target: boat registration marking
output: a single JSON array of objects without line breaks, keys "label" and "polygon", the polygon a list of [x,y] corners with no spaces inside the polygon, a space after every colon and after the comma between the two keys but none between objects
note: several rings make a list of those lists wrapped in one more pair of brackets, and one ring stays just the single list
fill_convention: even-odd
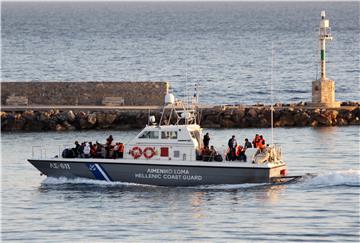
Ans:
[{"label": "boat registration marking", "polygon": [[66,170],[70,170],[71,168],[69,163],[63,163],[51,162],[50,164],[49,162],[49,167],[52,169],[59,169]]}]

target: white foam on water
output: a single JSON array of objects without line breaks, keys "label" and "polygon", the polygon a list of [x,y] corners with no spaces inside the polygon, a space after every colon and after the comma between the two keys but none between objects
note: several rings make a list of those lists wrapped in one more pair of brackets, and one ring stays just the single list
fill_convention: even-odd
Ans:
[{"label": "white foam on water", "polygon": [[323,187],[330,186],[342,186],[340,185],[349,186],[360,186],[360,170],[351,169],[349,170],[345,170],[328,172],[320,173],[315,176],[310,178],[306,178],[306,175],[305,178],[304,183],[307,185]]},{"label": "white foam on water", "polygon": [[52,185],[71,184],[87,184],[91,185],[108,186],[120,186],[118,185],[125,186],[152,186],[150,185],[146,185],[133,183],[121,182],[110,182],[103,180],[98,180],[82,178],[75,178],[71,179],[63,177],[56,178],[54,177],[48,177],[42,181],[41,184],[48,185]]}]

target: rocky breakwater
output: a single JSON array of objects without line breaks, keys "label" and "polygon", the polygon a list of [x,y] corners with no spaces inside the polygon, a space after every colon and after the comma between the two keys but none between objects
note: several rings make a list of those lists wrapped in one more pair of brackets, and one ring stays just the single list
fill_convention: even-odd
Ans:
[{"label": "rocky breakwater", "polygon": [[23,112],[1,112],[1,131],[65,131],[80,130],[103,129],[116,129],[114,130],[141,128],[148,122],[148,111],[98,111],[94,112],[84,111],[77,111],[75,112],[71,110],[65,111],[56,110],[40,111],[27,110]]},{"label": "rocky breakwater", "polygon": [[[1,131],[64,131],[79,130],[102,129],[111,129],[118,130],[143,128],[148,121],[149,110],[113,110],[79,111],[50,109],[45,111],[36,111],[32,110],[20,111],[1,111]],[[274,106],[274,111],[273,115],[275,127],[333,126],[360,125],[360,103],[351,103],[351,105],[343,106],[339,108],[330,109],[310,108],[301,104],[291,105],[278,104]],[[254,106],[216,106],[199,109],[201,120],[201,125],[206,128],[226,128],[271,127],[271,111],[270,106],[256,105]],[[161,114],[159,109],[151,110],[151,114],[155,116],[158,122]]]},{"label": "rocky breakwater", "polygon": [[[310,126],[314,127],[323,126],[335,126],[356,125],[360,125],[360,108],[359,103],[351,103],[353,106],[343,106],[339,108],[331,109],[309,108],[300,103],[301,104],[290,104],[292,105],[276,104],[274,107],[273,119],[274,123],[274,127],[301,127]],[[271,126],[271,107],[260,105],[247,107],[241,106],[221,106],[204,109],[201,110],[201,123],[203,127],[212,128],[244,128],[255,127],[262,128]]]}]

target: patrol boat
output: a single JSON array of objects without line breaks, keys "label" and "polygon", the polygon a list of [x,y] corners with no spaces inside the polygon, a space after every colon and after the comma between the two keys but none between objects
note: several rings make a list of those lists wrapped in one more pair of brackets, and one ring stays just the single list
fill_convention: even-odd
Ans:
[{"label": "patrol boat", "polygon": [[226,152],[208,155],[202,155],[201,151],[203,147],[202,136],[202,128],[198,125],[196,109],[186,107],[182,101],[175,101],[173,94],[166,94],[165,102],[159,123],[155,123],[155,116],[150,116],[149,123],[140,133],[125,146],[123,158],[63,158],[56,156],[52,158],[33,158],[27,160],[43,174],[49,177],[84,178],[100,180],[164,186],[190,186],[220,184],[262,183],[287,182],[298,177],[286,177],[286,164],[282,159],[280,147],[273,145],[269,146],[261,152],[253,148],[246,150],[247,162],[226,160]]}]

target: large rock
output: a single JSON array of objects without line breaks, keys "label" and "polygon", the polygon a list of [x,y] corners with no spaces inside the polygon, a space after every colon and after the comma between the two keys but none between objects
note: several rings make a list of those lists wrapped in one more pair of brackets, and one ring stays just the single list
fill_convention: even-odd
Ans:
[{"label": "large rock", "polygon": [[96,114],[97,113],[92,113],[88,115],[87,122],[92,125],[95,125],[97,121]]},{"label": "large rock", "polygon": [[353,118],[352,120],[350,120],[349,124],[352,125],[360,125],[360,121],[359,117],[357,117]]},{"label": "large rock", "polygon": [[338,118],[336,124],[336,125],[341,126],[343,126],[348,125],[348,121],[347,121],[343,118]]},{"label": "large rock", "polygon": [[351,111],[351,113],[352,117],[356,117],[360,118],[360,107],[357,107],[357,108]]},{"label": "large rock", "polygon": [[345,119],[346,121],[350,121],[352,117],[352,115],[351,111],[346,109],[342,109],[341,111],[340,109],[338,116],[341,118]]},{"label": "large rock", "polygon": [[36,116],[34,111],[30,110],[27,110],[23,112],[22,115],[23,118],[28,121],[32,121],[36,119]]},{"label": "large rock", "polygon": [[58,123],[62,123],[68,120],[68,117],[67,112],[61,111],[63,112],[60,112],[55,115],[58,121]]},{"label": "large rock", "polygon": [[74,122],[76,118],[76,117],[73,111],[71,110],[70,109],[67,113],[67,121],[72,122]]},{"label": "large rock", "polygon": [[96,112],[96,117],[97,123],[99,127],[103,127],[103,126],[107,125],[106,122],[106,114],[102,112]]},{"label": "large rock", "polygon": [[222,119],[220,122],[220,126],[223,128],[233,128],[235,127],[235,123],[230,119]]},{"label": "large rock", "polygon": [[77,129],[73,126],[67,121],[65,121],[62,125],[67,129],[65,130],[72,131],[76,130]]},{"label": "large rock", "polygon": [[296,126],[304,126],[308,125],[311,121],[311,117],[304,111],[301,110],[294,115],[294,119]]},{"label": "large rock", "polygon": [[50,120],[51,116],[52,115],[48,112],[40,112],[39,117],[39,121],[46,123]]},{"label": "large rock", "polygon": [[39,119],[34,119],[36,120],[27,120],[24,126],[24,130],[29,131],[43,131],[45,126],[43,122],[38,120]]},{"label": "large rock", "polygon": [[318,121],[314,120],[312,120],[310,124],[312,127],[317,127],[318,125]]},{"label": "large rock", "polygon": [[259,123],[259,127],[269,127],[272,125],[270,123],[272,122],[268,122],[268,120],[264,118],[260,118],[258,125]]},{"label": "large rock", "polygon": [[201,124],[219,124],[220,122],[220,118],[219,114],[215,114],[217,115],[208,115],[204,116],[203,114],[202,118],[203,117],[201,121]]},{"label": "large rock", "polygon": [[339,113],[337,110],[328,110],[323,113],[324,115],[325,116],[332,121],[335,121]]},{"label": "large rock", "polygon": [[66,131],[67,130],[66,127],[60,124],[57,124],[56,127],[56,131]]},{"label": "large rock", "polygon": [[257,110],[254,108],[249,108],[247,114],[249,116],[252,118],[256,118],[257,116]]},{"label": "large rock", "polygon": [[318,125],[325,126],[330,126],[332,125],[332,121],[330,117],[328,117],[323,114],[318,114],[314,116],[313,119],[314,120],[318,122]]},{"label": "large rock", "polygon": [[77,120],[76,118],[77,122],[77,127],[80,129],[89,129],[93,127],[94,126],[95,122],[94,124],[90,123],[89,122],[89,115],[85,112],[79,112],[76,114]]},{"label": "large rock", "polygon": [[26,121],[22,116],[21,114],[16,114],[15,117],[13,128],[13,130],[18,131],[19,131],[23,130],[24,126],[26,122]]},{"label": "large rock", "polygon": [[15,121],[15,116],[14,114],[9,112],[8,114],[7,112],[6,118],[4,122],[2,122],[1,127],[2,130],[5,131],[12,131],[13,129],[13,128]]},{"label": "large rock", "polygon": [[[116,124],[113,124],[117,118],[117,115],[114,113],[110,113],[98,112],[96,113],[97,127],[101,129],[108,128],[112,127],[112,126]],[[140,114],[136,114],[139,116],[140,116],[137,120],[135,117],[134,122],[130,122],[130,119],[129,122],[130,123],[137,127],[141,119],[142,127],[147,123],[143,121],[142,121]],[[136,115],[135,116],[136,118]]]},{"label": "large rock", "polygon": [[[107,113],[106,116],[105,120],[108,125],[109,125],[113,124],[117,117],[117,115],[113,113]],[[139,118],[140,120],[144,120],[144,118],[143,113]],[[144,125],[146,124],[145,122]]]},{"label": "large rock", "polygon": [[294,116],[291,112],[287,111],[286,111],[281,114],[280,113],[280,118],[278,122],[278,125],[281,127],[293,126],[295,125],[295,121]]}]

